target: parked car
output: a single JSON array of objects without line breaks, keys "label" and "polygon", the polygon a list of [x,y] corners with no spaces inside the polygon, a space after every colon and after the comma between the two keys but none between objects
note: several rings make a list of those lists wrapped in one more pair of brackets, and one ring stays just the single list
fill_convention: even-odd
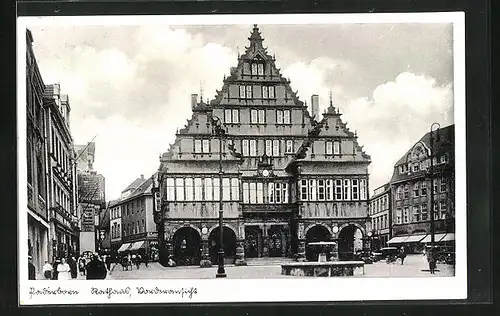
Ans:
[{"label": "parked car", "polygon": [[354,260],[358,261],[362,261],[366,264],[372,264],[374,261],[374,259],[372,255],[369,251],[358,251],[354,256]]},{"label": "parked car", "polygon": [[377,253],[375,257],[377,261],[386,259],[387,263],[395,262],[397,258],[399,253],[399,249],[395,247],[385,247],[380,249]]}]

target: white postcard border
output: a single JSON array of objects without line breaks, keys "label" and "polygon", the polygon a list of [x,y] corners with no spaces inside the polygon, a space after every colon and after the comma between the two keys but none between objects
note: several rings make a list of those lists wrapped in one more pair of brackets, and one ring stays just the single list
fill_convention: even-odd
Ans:
[{"label": "white postcard border", "polygon": [[[17,62],[18,132],[18,157],[26,157],[26,140],[25,74],[26,28],[31,26],[54,25],[145,25],[157,24],[172,25],[271,24],[326,24],[349,23],[453,23],[455,144],[456,191],[456,264],[454,277],[413,278],[334,278],[263,279],[259,280],[239,279],[191,280],[184,279],[172,280],[168,279],[150,280],[47,281],[43,280],[29,281],[26,264],[28,251],[26,242],[27,238],[26,183],[26,159],[18,160],[18,205],[19,285],[19,304],[24,305],[127,303],[210,302],[255,302],[401,300],[465,299],[467,295],[466,201],[465,94],[465,14],[461,12],[438,12],[434,13],[361,14],[294,14],[272,15],[210,15],[188,16],[104,16],[78,17],[18,17],[17,40],[18,58]],[[138,294],[137,288],[164,290],[163,294]]]}]

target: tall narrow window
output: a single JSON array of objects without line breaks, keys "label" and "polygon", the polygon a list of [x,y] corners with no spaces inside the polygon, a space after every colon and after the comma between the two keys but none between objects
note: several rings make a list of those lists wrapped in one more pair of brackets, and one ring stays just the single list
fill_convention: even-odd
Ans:
[{"label": "tall narrow window", "polygon": [[262,63],[258,63],[257,65],[258,71],[258,75],[264,75],[264,64]]},{"label": "tall narrow window", "polygon": [[268,99],[269,97],[269,87],[265,86],[262,86],[262,98],[264,99]]},{"label": "tall narrow window", "polygon": [[195,147],[194,149],[195,153],[201,153],[202,151],[202,143],[200,139],[196,139],[194,142],[194,147]]},{"label": "tall narrow window", "polygon": [[294,153],[293,144],[293,140],[286,140],[286,153]]},{"label": "tall narrow window", "polygon": [[403,211],[403,223],[409,223],[409,208],[407,207],[405,207]]},{"label": "tall narrow window", "polygon": [[204,200],[211,201],[213,200],[213,189],[212,178],[205,178],[205,195]]},{"label": "tall narrow window", "polygon": [[265,124],[265,110],[262,109],[258,111],[258,123],[261,124]]},{"label": "tall narrow window", "polygon": [[268,186],[268,197],[269,203],[275,203],[275,184],[273,183],[269,183]]},{"label": "tall narrow window", "polygon": [[242,152],[243,156],[249,156],[249,140],[244,139],[243,141],[242,139]]},{"label": "tall narrow window", "polygon": [[274,99],[275,97],[275,88],[274,86],[270,86],[269,89],[269,99]]},{"label": "tall narrow window", "polygon": [[257,203],[261,204],[264,203],[264,194],[263,183],[259,182],[256,184],[257,194]]},{"label": "tall narrow window", "polygon": [[251,123],[256,124],[258,123],[258,110],[251,110]]},{"label": "tall narrow window", "polygon": [[428,220],[427,204],[422,204],[421,206],[420,204],[420,208],[421,220],[424,221]]},{"label": "tall narrow window", "polygon": [[279,140],[273,140],[273,156],[277,157],[280,156],[280,152],[279,147],[280,143]]},{"label": "tall narrow window", "polygon": [[317,199],[317,184],[316,179],[310,179],[309,182],[309,200],[312,201],[316,201]]},{"label": "tall narrow window", "polygon": [[333,144],[333,154],[338,155],[340,154],[340,141],[334,141]]},{"label": "tall narrow window", "polygon": [[428,182],[424,181],[422,183],[421,181],[420,188],[421,192],[421,196],[426,196],[427,194],[427,183]]},{"label": "tall narrow window", "polygon": [[252,86],[248,85],[246,87],[246,97],[247,99],[251,99],[253,97],[252,94]]},{"label": "tall narrow window", "polygon": [[225,201],[229,201],[230,199],[230,179],[228,178],[223,178],[222,182],[223,186],[223,200]]},{"label": "tall narrow window", "polygon": [[243,203],[248,204],[249,202],[249,183],[247,182],[243,182],[243,188],[242,186],[243,192]]},{"label": "tall narrow window", "polygon": [[251,63],[251,74],[253,75],[257,75],[258,73],[258,64],[256,63]]},{"label": "tall narrow window", "polygon": [[347,179],[342,180],[344,181],[343,186],[344,184],[344,194],[343,199],[346,200],[351,200],[350,191],[350,181],[351,180]]},{"label": "tall narrow window", "polygon": [[225,109],[224,114],[224,122],[227,123],[232,123],[232,110],[230,109]]},{"label": "tall narrow window", "polygon": [[232,123],[239,123],[239,110],[237,109],[233,109],[232,112]]},{"label": "tall narrow window", "polygon": [[231,198],[234,202],[235,201],[239,200],[239,179],[235,178],[232,178],[231,181]]},{"label": "tall narrow window", "polygon": [[335,182],[335,200],[337,200],[339,201],[343,199],[343,193],[342,195],[343,190],[342,181],[341,179],[336,179]]},{"label": "tall narrow window", "polygon": [[27,172],[28,182],[29,184],[33,184],[33,171],[32,169],[33,167],[32,162],[33,164],[32,155],[32,150],[33,150],[32,146],[31,137],[28,137],[26,150],[27,154]]},{"label": "tall narrow window", "polygon": [[326,141],[326,154],[328,155],[332,155],[333,153],[333,145],[332,141]]},{"label": "tall narrow window", "polygon": [[185,197],[186,201],[192,201],[193,199],[193,179],[191,178],[186,178],[185,181],[185,185],[186,189],[185,191],[186,195]]},{"label": "tall narrow window", "polygon": [[447,190],[447,186],[445,178],[441,178],[440,181],[440,192],[446,192]]},{"label": "tall narrow window", "polygon": [[213,197],[214,201],[220,201],[220,179],[218,178],[213,178],[212,183],[213,181]]},{"label": "tall narrow window", "polygon": [[202,199],[202,189],[203,191],[202,183],[202,179],[200,178],[195,178],[194,185],[195,183],[195,200],[197,201],[201,201]]},{"label": "tall narrow window", "polygon": [[272,157],[272,140],[267,140],[265,141],[266,147],[266,155],[270,157],[271,155]]},{"label": "tall narrow window", "polygon": [[368,195],[367,180],[365,179],[361,179],[360,182],[360,200],[366,200],[368,199]]},{"label": "tall narrow window", "polygon": [[280,183],[275,183],[275,202],[278,203],[282,203],[282,193],[281,188],[282,190],[282,184]]},{"label": "tall narrow window", "polygon": [[358,180],[356,179],[352,179],[352,199],[354,200],[358,200],[359,198],[359,193]]},{"label": "tall narrow window", "polygon": [[282,202],[285,203],[289,203],[288,185],[288,183],[282,183]]},{"label": "tall narrow window", "polygon": [[281,110],[276,110],[276,124],[283,124],[283,111]]},{"label": "tall narrow window", "polygon": [[320,201],[324,201],[325,199],[325,180],[321,179],[319,179],[318,182],[318,200]]},{"label": "tall narrow window", "polygon": [[184,201],[184,179],[182,178],[176,178],[176,195],[177,201]]},{"label": "tall narrow window", "polygon": [[308,182],[306,179],[302,179],[299,184],[300,188],[300,197],[301,201],[307,201],[308,199]]},{"label": "tall narrow window", "polygon": [[332,179],[328,179],[325,181],[326,189],[326,199],[327,201],[331,201],[333,200],[334,192],[333,187],[333,183]]},{"label": "tall narrow window", "polygon": [[257,140],[253,139],[249,141],[250,148],[249,152],[250,156],[257,156],[257,150],[256,141]]},{"label": "tall narrow window", "polygon": [[257,200],[256,191],[256,184],[255,182],[251,182],[250,185],[250,202],[251,204],[255,204]]},{"label": "tall narrow window", "polygon": [[402,211],[401,209],[397,209],[396,212],[396,224],[401,224],[402,222]]},{"label": "tall narrow window", "polygon": [[291,123],[290,116],[290,110],[284,110],[283,113],[283,123],[285,124],[289,124]]},{"label": "tall narrow window", "polygon": [[202,147],[203,153],[209,153],[210,151],[210,140],[206,139],[205,138],[202,142]]},{"label": "tall narrow window", "polygon": [[246,89],[245,91],[245,86],[243,85],[239,87],[239,94],[240,98],[246,98],[245,93]]}]

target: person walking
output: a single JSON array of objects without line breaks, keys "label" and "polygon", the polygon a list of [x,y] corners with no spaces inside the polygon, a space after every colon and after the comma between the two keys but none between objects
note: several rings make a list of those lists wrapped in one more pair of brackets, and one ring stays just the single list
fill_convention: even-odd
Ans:
[{"label": "person walking", "polygon": [[104,263],[99,259],[98,254],[94,254],[92,258],[86,267],[86,278],[87,280],[100,279],[105,279],[107,274],[107,271]]},{"label": "person walking", "polygon": [[57,280],[69,280],[71,279],[71,275],[70,271],[71,271],[69,264],[67,263],[65,258],[61,258],[61,264],[60,262],[57,266],[57,272],[58,272],[57,276]]},{"label": "person walking", "polygon": [[68,263],[70,267],[70,274],[72,279],[76,279],[77,277],[78,272],[77,269],[77,263],[75,258],[73,257],[69,257],[68,259]]},{"label": "person walking", "polygon": [[31,280],[36,280],[36,269],[33,263],[32,262],[32,257],[30,254],[28,257],[28,279]]},{"label": "person walking", "polygon": [[78,266],[80,274],[84,276],[86,273],[86,261],[82,254],[78,260]]},{"label": "person walking", "polygon": [[145,253],[144,256],[143,260],[144,260],[145,267],[148,267],[148,264],[149,258],[147,253]]},{"label": "person walking", "polygon": [[401,264],[402,266],[406,257],[406,253],[405,248],[404,246],[401,246],[399,256],[401,260]]},{"label": "person walking", "polygon": [[111,257],[110,255],[106,255],[105,260],[105,264],[108,271],[112,270],[111,269]]},{"label": "person walking", "polygon": [[45,261],[45,263],[43,267],[42,268],[43,274],[45,278],[45,279],[50,280],[52,279],[53,266],[47,261]]},{"label": "person walking", "polygon": [[433,248],[429,248],[426,253],[427,259],[429,265],[429,269],[431,274],[435,274],[436,264],[435,252]]}]

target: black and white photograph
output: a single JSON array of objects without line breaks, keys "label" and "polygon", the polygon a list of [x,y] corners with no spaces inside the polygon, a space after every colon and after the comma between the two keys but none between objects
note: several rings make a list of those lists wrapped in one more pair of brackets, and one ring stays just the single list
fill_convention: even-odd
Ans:
[{"label": "black and white photograph", "polygon": [[18,22],[19,245],[20,304],[55,304],[63,296],[67,303],[306,301],[437,299],[466,298],[465,93],[464,13],[438,13],[402,14],[339,14],[178,16],[21,17]]}]

